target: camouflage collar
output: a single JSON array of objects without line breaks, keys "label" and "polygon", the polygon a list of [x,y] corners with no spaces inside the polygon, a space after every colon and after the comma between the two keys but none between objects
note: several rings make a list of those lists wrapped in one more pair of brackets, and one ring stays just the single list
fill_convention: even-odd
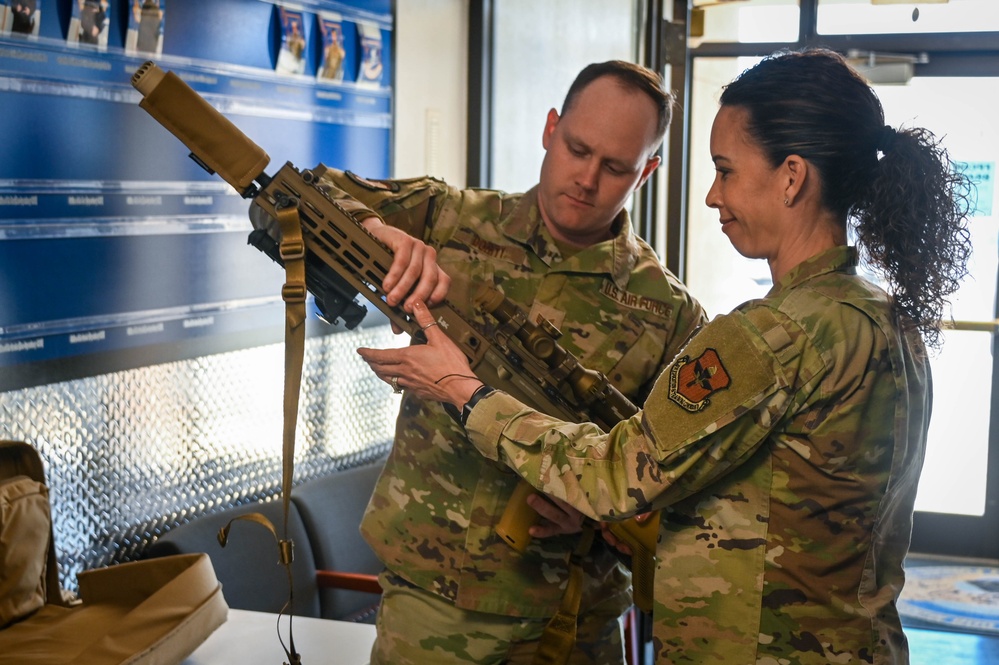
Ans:
[{"label": "camouflage collar", "polygon": [[608,274],[618,288],[625,289],[629,281],[631,273],[638,260],[640,249],[638,242],[632,231],[628,210],[622,210],[615,221],[618,231],[614,238],[581,250],[573,256],[563,261],[556,245],[544,224],[539,211],[536,185],[521,196],[518,202],[501,223],[504,235],[512,241],[522,245],[534,252],[554,272],[571,272],[593,274]]},{"label": "camouflage collar", "polygon": [[855,247],[843,245],[835,247],[824,251],[804,261],[792,269],[775,284],[768,295],[775,295],[785,290],[793,288],[809,280],[821,275],[834,272],[840,272],[848,274],[855,274],[858,263],[858,254]]}]

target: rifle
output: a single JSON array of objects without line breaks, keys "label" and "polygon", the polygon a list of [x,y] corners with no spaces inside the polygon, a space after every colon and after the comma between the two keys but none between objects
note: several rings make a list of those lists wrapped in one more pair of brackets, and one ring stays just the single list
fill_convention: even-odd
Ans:
[{"label": "rifle", "polygon": [[[426,341],[417,322],[401,308],[389,305],[381,285],[393,261],[393,252],[361,225],[362,216],[344,207],[318,186],[328,167],[300,170],[288,162],[270,177],[264,171],[270,160],[267,154],[176,75],[147,60],[132,76],[132,85],[144,96],[139,105],[191,149],[191,157],[210,173],[219,175],[266,215],[251,214],[254,229],[248,242],[283,266],[280,247],[281,231],[275,221],[281,212],[291,209],[298,215],[304,243],[306,287],[314,295],[317,307],[328,322],[342,321],[350,330],[357,325],[368,311],[354,300],[359,294],[417,341]],[[571,422],[594,422],[606,431],[639,410],[600,373],[586,368],[556,341],[562,334],[546,319],[535,325],[497,289],[484,285],[476,295],[476,304],[498,322],[495,334],[488,336],[445,301],[429,309],[442,330],[463,351],[478,379],[549,415]],[[658,514],[641,525],[634,520],[611,524],[611,532],[632,547],[633,584],[636,606],[651,611]],[[509,545],[522,552],[531,538],[527,532],[538,516],[525,502],[532,487],[522,480],[496,530]]]}]

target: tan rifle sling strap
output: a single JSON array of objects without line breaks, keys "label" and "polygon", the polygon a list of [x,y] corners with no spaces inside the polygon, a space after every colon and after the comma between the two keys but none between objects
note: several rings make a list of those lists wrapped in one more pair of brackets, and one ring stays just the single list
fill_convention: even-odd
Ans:
[{"label": "tan rifle sling strap", "polygon": [[275,526],[261,513],[251,513],[234,518],[218,534],[219,543],[225,547],[232,522],[242,519],[258,523],[271,531],[278,543],[281,565],[286,569],[289,591],[286,607],[289,617],[289,642],[287,647],[281,642],[289,661],[288,665],[301,665],[301,657],[295,649],[292,624],[293,612],[293,579],[291,565],[294,559],[294,544],[288,537],[288,523],[294,464],[295,439],[302,371],[304,359],[306,307],[305,250],[296,200],[286,199],[279,202],[277,218],[281,229],[280,255],[286,272],[286,280],[282,290],[282,297],[285,302],[285,377],[284,384],[282,473],[283,537],[279,537]]},{"label": "tan rifle sling strap", "polygon": [[532,661],[533,665],[564,665],[568,660],[576,640],[578,613],[581,600],[584,573],[582,569],[581,558],[589,553],[594,541],[595,527],[588,525],[583,528],[576,546],[570,557],[568,582],[559,609],[546,626],[539,641],[539,645]]}]

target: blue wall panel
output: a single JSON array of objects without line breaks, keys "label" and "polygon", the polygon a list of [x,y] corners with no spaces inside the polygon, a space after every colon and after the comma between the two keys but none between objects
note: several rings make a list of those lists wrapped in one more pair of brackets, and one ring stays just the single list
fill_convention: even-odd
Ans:
[{"label": "blue wall panel", "polygon": [[[200,347],[186,343],[218,335],[234,347],[260,339],[254,332],[281,328],[280,269],[246,243],[248,203],[188,158],[186,148],[138,106],[140,96],[130,85],[131,75],[147,58],[178,74],[270,155],[269,174],[288,161],[303,169],[321,162],[376,178],[389,176],[392,122],[392,21],[390,0],[307,0],[296,3],[306,39],[297,75],[277,72],[283,33],[278,4],[261,0],[162,1],[162,52],[138,52],[129,45],[129,2],[110,2],[106,46],[66,42],[78,22],[69,1],[39,0],[35,36],[3,33],[6,1],[0,0],[0,155],[0,390],[26,386],[60,375],[51,368],[66,366],[68,378],[124,368],[114,362],[116,351],[169,348],[169,353],[128,354],[145,362],[162,362],[194,353]],[[343,41],[342,80],[317,79],[324,51],[319,16],[338,21]],[[362,82],[362,62],[373,44],[382,61],[380,80]]]}]

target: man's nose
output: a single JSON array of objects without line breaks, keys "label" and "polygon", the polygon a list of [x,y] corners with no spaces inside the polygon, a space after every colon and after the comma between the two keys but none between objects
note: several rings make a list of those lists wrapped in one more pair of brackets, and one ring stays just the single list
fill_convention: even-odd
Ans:
[{"label": "man's nose", "polygon": [[588,190],[592,190],[596,189],[599,178],[601,166],[599,160],[585,160],[580,169],[577,178],[577,184],[581,187]]}]

